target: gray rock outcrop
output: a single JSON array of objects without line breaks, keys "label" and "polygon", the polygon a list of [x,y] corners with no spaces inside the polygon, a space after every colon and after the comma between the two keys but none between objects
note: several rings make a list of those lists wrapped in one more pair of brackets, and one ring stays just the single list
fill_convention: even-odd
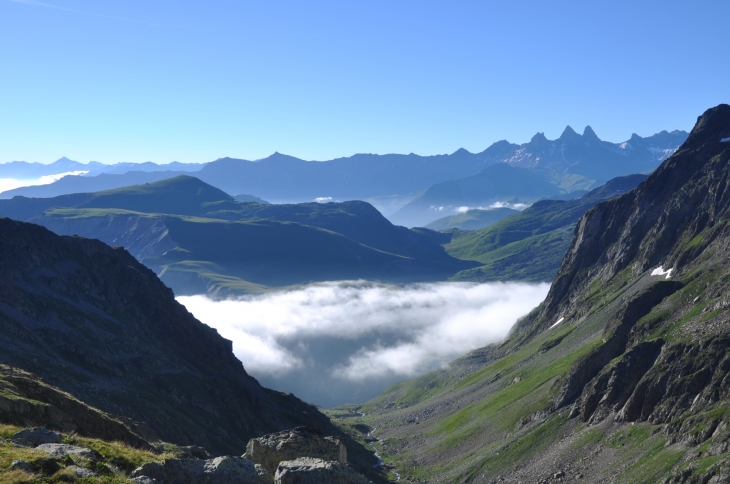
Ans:
[{"label": "gray rock outcrop", "polygon": [[368,484],[369,481],[363,476],[359,474],[348,464],[335,461],[326,461],[321,459],[306,457],[302,457],[294,460],[284,461],[280,463],[276,472],[274,482],[276,484]]},{"label": "gray rock outcrop", "polygon": [[67,467],[67,470],[70,470],[76,477],[83,478],[96,477],[97,474],[90,470],[76,465]]},{"label": "gray rock outcrop", "polygon": [[68,456],[76,456],[92,460],[96,460],[99,456],[92,450],[74,445],[55,443],[45,443],[47,444],[42,444],[36,447],[36,449],[45,451],[51,456],[61,458]]},{"label": "gray rock outcrop", "polygon": [[305,427],[298,427],[293,429],[266,435],[262,437],[251,439],[248,443],[244,457],[263,467],[273,475],[277,472],[277,468],[282,461],[288,461],[304,457],[312,458],[343,463],[347,463],[347,453],[344,441],[339,437],[325,436],[318,430]]},{"label": "gray rock outcrop", "polygon": [[9,440],[16,444],[24,446],[35,447],[42,444],[53,443],[61,443],[63,436],[59,433],[43,428],[34,428],[32,429],[23,429],[12,436]]},{"label": "gray rock outcrop", "polygon": [[226,456],[208,460],[188,459],[168,459],[160,463],[147,463],[133,471],[132,476],[136,478],[146,477],[169,484],[263,484],[271,481],[261,469],[261,473],[252,462],[242,457]]},{"label": "gray rock outcrop", "polygon": [[30,463],[26,461],[22,460],[14,460],[11,464],[11,470],[17,470],[29,473],[34,473],[34,470]]}]

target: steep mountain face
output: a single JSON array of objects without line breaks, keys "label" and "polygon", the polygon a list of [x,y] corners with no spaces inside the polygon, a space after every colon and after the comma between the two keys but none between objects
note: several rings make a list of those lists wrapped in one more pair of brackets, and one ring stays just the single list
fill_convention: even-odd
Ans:
[{"label": "steep mountain face", "polygon": [[262,388],[246,371],[232,353],[231,344],[211,328],[202,324],[176,302],[172,293],[154,274],[121,248],[112,248],[96,240],[59,236],[36,225],[0,218],[0,362],[35,373],[51,384],[106,412],[126,416],[129,427],[147,439],[160,439],[181,444],[197,444],[219,453],[241,453],[250,437],[303,424],[328,430],[328,420],[313,407],[292,396]]},{"label": "steep mountain face", "polygon": [[521,168],[515,168],[505,163],[499,163],[465,178],[439,183],[430,187],[422,194],[389,217],[394,223],[409,226],[422,226],[442,217],[444,213],[455,213],[459,207],[485,207],[495,202],[505,201],[513,198],[530,201],[559,194],[559,189],[541,176]]},{"label": "steep mountain face", "polygon": [[596,205],[579,220],[572,242],[545,302],[516,325],[506,342],[474,352],[443,370],[394,387],[377,399],[357,409],[369,416],[364,419],[381,430],[379,436],[392,462],[407,479],[433,482],[546,482],[581,479],[585,482],[678,483],[730,482],[730,324],[728,296],[730,292],[730,190],[730,105],[720,105],[703,113],[684,145],[633,191]]},{"label": "steep mountain face", "polygon": [[654,266],[660,265],[675,269],[675,277],[688,270],[680,266],[688,265],[712,242],[723,235],[715,225],[722,224],[728,204],[725,182],[728,175],[727,162],[730,151],[730,144],[721,140],[730,137],[730,114],[726,105],[720,105],[701,116],[686,143],[645,182],[638,189],[590,211],[579,223],[574,240],[544,306],[542,315],[548,317],[575,306],[578,295],[585,290],[586,284],[596,280],[605,282],[630,265],[630,277],[636,277]]}]

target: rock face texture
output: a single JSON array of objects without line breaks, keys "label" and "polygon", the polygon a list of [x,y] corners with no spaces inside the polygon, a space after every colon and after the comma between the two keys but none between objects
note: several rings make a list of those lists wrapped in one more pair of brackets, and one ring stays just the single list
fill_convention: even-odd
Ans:
[{"label": "rock face texture", "polygon": [[280,462],[303,457],[317,458],[326,461],[333,461],[343,463],[347,463],[347,453],[344,441],[338,437],[325,437],[320,430],[304,427],[299,427],[294,429],[267,435],[259,438],[251,439],[247,445],[244,456],[257,464],[261,465],[271,473],[275,473]]},{"label": "rock face texture", "polygon": [[363,476],[355,472],[348,464],[334,461],[327,461],[320,459],[308,457],[303,457],[292,460],[280,462],[275,475],[274,484],[367,484],[369,481]]},{"label": "rock face texture", "polygon": [[67,444],[55,443],[45,443],[47,444],[42,444],[36,447],[36,449],[44,451],[53,457],[57,457],[76,456],[92,460],[97,459],[97,454],[93,451],[89,449],[77,446]]},{"label": "rock face texture", "polygon": [[[73,431],[84,436],[98,438],[104,440],[124,442],[134,447],[149,449],[150,444],[136,434],[120,421],[97,409],[89,406],[67,393],[44,382],[37,376],[19,369],[0,364],[0,418],[2,422],[17,425],[42,425],[66,431]],[[44,443],[61,443],[61,434],[42,428],[23,430],[10,439],[19,445],[34,446]]]},{"label": "rock face texture", "polygon": [[147,477],[166,484],[263,484],[270,482],[266,477],[267,473],[261,472],[264,477],[260,476],[255,465],[250,461],[242,457],[225,456],[209,460],[187,459],[169,459],[160,464],[156,463],[148,463],[137,469],[132,473],[135,478]]},{"label": "rock face texture", "polygon": [[249,440],[246,453],[241,457],[226,456],[208,460],[188,459],[168,459],[161,463],[148,463],[135,470],[132,476],[138,479],[149,478],[167,484],[307,484],[365,484],[369,482],[365,477],[358,473],[348,464],[344,442],[338,437],[325,437],[319,430],[304,427],[289,430]]},{"label": "rock face texture", "polygon": [[23,446],[35,447],[42,444],[53,443],[61,443],[63,436],[60,434],[44,428],[35,428],[33,429],[23,429],[12,436],[9,440],[14,443]]},{"label": "rock face texture", "polygon": [[[635,276],[661,264],[667,269],[676,267],[681,271],[718,237],[725,236],[720,229],[730,206],[730,187],[726,184],[730,173],[730,143],[720,141],[730,136],[730,106],[723,104],[709,110],[700,116],[687,141],[644,182],[637,188],[622,196],[600,204],[585,214],[577,226],[573,242],[565,258],[543,307],[541,315],[549,318],[576,310],[579,296],[593,280],[607,281],[620,271],[630,266],[631,275]],[[685,244],[705,230],[710,230],[699,244],[689,247]]]},{"label": "rock face texture", "polygon": [[145,439],[159,439],[184,445],[197,444],[216,453],[241,453],[249,438],[303,423],[327,429],[330,421],[313,407],[293,397],[262,388],[244,369],[231,351],[231,342],[224,339],[213,329],[199,322],[182,306],[175,301],[172,292],[160,282],[154,273],[139,263],[124,249],[110,247],[98,241],[57,235],[37,225],[0,219],[0,361],[34,373],[47,382],[110,414],[123,415],[128,426]]}]

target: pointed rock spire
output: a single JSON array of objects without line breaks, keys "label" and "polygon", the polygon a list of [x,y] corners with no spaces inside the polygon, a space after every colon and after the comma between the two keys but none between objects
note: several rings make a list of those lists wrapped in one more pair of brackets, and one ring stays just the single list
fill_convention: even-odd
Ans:
[{"label": "pointed rock spire", "polygon": [[547,138],[545,137],[544,132],[538,132],[532,137],[530,142],[533,143],[538,143],[547,142]]},{"label": "pointed rock spire", "polygon": [[588,125],[587,125],[584,130],[583,134],[583,138],[587,141],[600,141],[593,129]]},{"label": "pointed rock spire", "polygon": [[566,140],[578,138],[580,137],[572,128],[572,127],[568,125],[565,129],[561,135],[559,139],[564,141]]}]

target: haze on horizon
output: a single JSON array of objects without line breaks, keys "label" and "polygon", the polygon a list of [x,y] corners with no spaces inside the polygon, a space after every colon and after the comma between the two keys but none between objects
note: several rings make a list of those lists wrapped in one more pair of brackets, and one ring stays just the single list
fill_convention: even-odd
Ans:
[{"label": "haze on horizon", "polygon": [[5,115],[0,122],[0,163],[18,160],[48,163],[62,156],[84,162],[205,162],[226,156],[258,160],[276,151],[309,160],[324,160],[356,153],[417,153],[423,155],[450,153],[462,147],[477,153],[501,138],[521,144],[539,130],[552,140],[568,125],[578,129],[590,124],[603,140],[624,141],[634,132],[646,137],[664,129],[688,129],[699,111],[730,99],[724,20],[730,13],[730,4],[718,2],[655,4],[623,1],[599,4],[571,1],[548,5],[541,2],[370,2],[220,2],[202,5],[195,2],[91,2],[87,0],[0,0],[0,60],[7,74],[0,79],[0,101]]}]

